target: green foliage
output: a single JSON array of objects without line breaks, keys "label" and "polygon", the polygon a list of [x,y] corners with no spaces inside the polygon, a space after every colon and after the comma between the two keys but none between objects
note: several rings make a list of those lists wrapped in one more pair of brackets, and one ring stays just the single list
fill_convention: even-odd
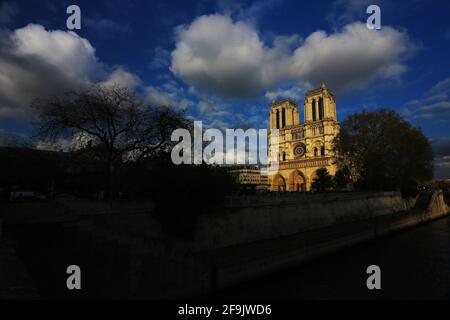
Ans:
[{"label": "green foliage", "polygon": [[344,166],[336,172],[334,179],[335,187],[338,189],[343,189],[347,187],[348,183],[352,182],[351,181],[351,173],[347,166]]},{"label": "green foliage", "polygon": [[333,179],[326,168],[319,168],[317,171],[317,175],[314,179],[311,187],[319,192],[324,192],[332,188],[333,186]]},{"label": "green foliage", "polygon": [[382,109],[374,112],[365,111],[351,115],[341,123],[340,133],[334,142],[335,151],[338,158],[339,167],[347,166],[357,179],[354,187],[365,190],[400,190],[407,185],[410,189],[411,181],[418,183],[431,179],[433,175],[433,155],[431,146],[428,140],[419,129],[413,127],[398,114],[391,110]]}]

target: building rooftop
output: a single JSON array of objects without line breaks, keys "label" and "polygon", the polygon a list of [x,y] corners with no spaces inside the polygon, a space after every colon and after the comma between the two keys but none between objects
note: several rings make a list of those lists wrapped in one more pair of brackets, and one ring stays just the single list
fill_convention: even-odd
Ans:
[{"label": "building rooftop", "polygon": [[282,104],[286,102],[288,102],[296,106],[297,108],[297,101],[296,103],[293,99],[287,98],[283,98],[285,99],[277,100],[273,100],[271,104],[271,107],[277,106]]},{"label": "building rooftop", "polygon": [[307,91],[305,95],[306,96],[314,95],[319,93],[323,90],[328,90],[329,93],[333,96],[334,96],[334,93],[327,87],[325,83],[322,83],[320,87],[318,88]]}]

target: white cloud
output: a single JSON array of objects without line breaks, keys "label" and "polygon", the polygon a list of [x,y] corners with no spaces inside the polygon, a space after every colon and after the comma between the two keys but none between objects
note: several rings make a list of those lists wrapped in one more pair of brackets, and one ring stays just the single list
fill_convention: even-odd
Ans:
[{"label": "white cloud", "polygon": [[136,75],[126,70],[122,67],[119,66],[111,73],[107,80],[101,83],[101,85],[106,86],[115,86],[126,87],[132,89],[136,88],[138,86],[142,83],[139,77]]},{"label": "white cloud", "polygon": [[378,31],[369,30],[364,23],[354,23],[347,26],[340,32],[329,35],[322,31],[313,32],[293,54],[293,62],[291,70],[295,76],[309,80],[314,83],[327,82],[336,90],[353,90],[366,86],[368,82],[378,77],[386,79],[395,78],[404,72],[406,68],[401,62],[401,57],[414,48],[405,34],[389,27],[384,27]]},{"label": "white cloud", "polygon": [[330,34],[323,31],[315,31],[301,43],[297,35],[276,38],[271,45],[265,44],[254,26],[246,22],[240,21],[235,22],[228,16],[216,14],[198,17],[191,24],[178,27],[176,47],[172,54],[171,70],[176,75],[194,87],[197,91],[211,93],[224,97],[237,97],[242,98],[255,96],[265,89],[274,88],[286,82],[307,81],[316,85],[323,81],[336,91],[358,89],[365,86],[372,80],[377,78],[386,79],[396,78],[406,70],[406,66],[402,63],[402,57],[415,48],[405,33],[387,26],[378,31],[369,30],[363,23],[354,23],[346,26],[340,31]]},{"label": "white cloud", "polygon": [[172,53],[172,64],[171,68],[174,73],[198,89],[215,92],[228,96],[247,96],[256,92],[264,85],[261,63],[264,58],[265,51],[257,33],[250,25],[242,22],[233,23],[229,17],[218,15],[211,15],[198,18],[189,26],[179,27],[176,48]]},{"label": "white cloud", "polygon": [[135,87],[140,83],[139,78],[119,66],[112,70],[98,59],[95,53],[95,49],[89,41],[70,31],[47,31],[42,25],[30,24],[24,27],[13,31],[0,29],[0,118],[11,118],[28,120],[33,116],[28,107],[34,99],[60,93],[65,91],[82,89],[94,83],[112,84],[116,82],[120,85]]},{"label": "white cloud", "polygon": [[282,88],[272,91],[270,91],[266,92],[265,96],[269,101],[275,100],[278,98],[290,98],[296,100],[301,100],[304,98],[305,94],[307,91],[312,89],[313,88],[311,84],[307,82],[299,82],[292,85],[287,88]]},{"label": "white cloud", "polygon": [[0,36],[0,67],[2,71],[0,75],[0,117],[19,118],[26,118],[30,116],[28,106],[35,98],[56,93],[70,89],[77,89],[87,84],[100,74],[102,76],[104,66],[100,63],[95,55],[95,50],[88,41],[71,32],[57,31],[46,31],[42,26],[32,24],[12,32],[3,30]]},{"label": "white cloud", "polygon": [[153,106],[157,106],[172,107],[180,110],[184,110],[190,107],[194,106],[194,102],[191,100],[185,97],[184,90],[178,87],[172,83],[166,83],[162,88],[158,87],[150,86],[145,87],[145,93],[146,99],[149,104]]},{"label": "white cloud", "polygon": [[[200,111],[203,115],[205,119],[210,121],[210,122],[218,119],[222,119],[223,120],[222,118],[230,115],[230,104],[221,102],[216,99],[210,99],[208,100],[203,100],[199,102],[197,106]],[[238,114],[234,113],[233,115],[234,117]]]},{"label": "white cloud", "polygon": [[162,91],[157,88],[152,86],[148,86],[145,90],[146,92],[146,96],[149,103],[155,106],[171,106],[172,104],[172,100],[168,94]]},{"label": "white cloud", "polygon": [[43,62],[58,68],[69,78],[88,80],[97,75],[102,68],[95,54],[95,50],[87,39],[79,37],[76,33],[57,30],[55,31],[46,31],[42,25],[30,24],[28,26],[14,31],[11,36],[15,51],[19,57],[39,57]]}]

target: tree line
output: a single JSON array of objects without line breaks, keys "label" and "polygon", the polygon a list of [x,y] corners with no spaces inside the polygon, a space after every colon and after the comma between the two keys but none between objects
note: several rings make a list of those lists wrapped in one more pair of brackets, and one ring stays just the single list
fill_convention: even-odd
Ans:
[{"label": "tree line", "polygon": [[[87,90],[70,92],[63,95],[40,98],[31,105],[35,115],[33,123],[35,137],[41,141],[53,143],[61,140],[70,141],[74,147],[69,153],[24,153],[11,156],[13,150],[0,152],[2,176],[0,188],[6,190],[16,186],[36,186],[51,193],[67,193],[82,197],[121,198],[152,198],[160,208],[160,212],[170,211],[179,215],[161,214],[163,220],[178,216],[180,224],[187,223],[183,213],[189,210],[199,214],[220,203],[226,195],[235,193],[238,188],[234,180],[223,168],[206,165],[174,165],[170,159],[170,152],[175,142],[171,141],[171,133],[178,128],[193,129],[192,123],[183,112],[177,111],[169,106],[151,106],[138,94],[125,88],[94,86]],[[334,178],[324,169],[319,169],[312,187],[319,192],[335,189],[342,189],[351,182],[356,190],[372,191],[389,190],[401,190],[406,194],[414,194],[418,184],[433,178],[433,155],[430,143],[420,130],[414,127],[394,111],[384,109],[371,112],[365,111],[350,115],[341,124],[340,132],[333,143],[338,169]]]}]

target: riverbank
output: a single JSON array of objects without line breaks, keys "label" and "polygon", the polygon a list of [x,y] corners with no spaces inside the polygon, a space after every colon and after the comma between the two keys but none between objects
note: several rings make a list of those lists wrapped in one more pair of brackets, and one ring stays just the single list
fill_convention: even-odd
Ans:
[{"label": "riverbank", "polygon": [[[387,299],[426,299],[439,299],[446,300],[450,299],[450,230],[450,216],[445,216],[412,228],[380,238],[375,241],[369,241],[303,264],[284,269],[253,280],[247,281],[235,286],[228,287],[212,295],[205,295],[200,298],[222,301],[225,299],[292,300],[362,299],[366,300]],[[366,268],[370,265],[376,265],[380,267],[381,273],[381,290],[368,290],[365,284],[367,279]]]},{"label": "riverbank", "polygon": [[[263,219],[248,220],[253,222],[254,232],[244,232],[242,229],[251,227],[250,221],[245,227],[236,227],[234,235],[247,238],[259,234],[259,241],[243,242],[238,245],[222,247],[203,252],[209,264],[213,265],[213,276],[212,283],[215,289],[220,289],[253,278],[259,277],[277,270],[293,266],[334,253],[342,249],[370,240],[377,239],[386,235],[430,221],[448,214],[450,210],[445,203],[441,192],[436,192],[432,194],[423,194],[417,200],[403,199],[396,193],[382,193],[370,195],[370,201],[366,195],[344,199],[332,199],[327,202],[302,203],[294,205],[294,210],[288,205],[278,208],[278,222],[271,227],[270,232],[279,227],[280,221],[295,212],[300,212],[295,218],[301,220],[284,229],[285,235],[274,237],[264,238],[261,234],[261,228],[255,228]],[[222,238],[213,236],[209,239],[216,239],[215,243],[204,241],[212,246],[221,243]],[[221,230],[223,234],[228,236],[228,244],[234,239],[229,232]],[[238,216],[239,222],[246,221],[245,217]],[[210,235],[214,229],[210,228]],[[299,207],[305,210],[300,211]]]},{"label": "riverbank", "polygon": [[[21,206],[19,215],[10,212],[6,229],[15,237],[19,256],[30,271],[43,297],[76,298],[176,298],[203,295],[309,261],[335,253],[342,249],[384,236],[437,218],[448,214],[448,208],[443,199],[442,193],[422,194],[418,199],[403,199],[398,192],[383,193],[311,195],[286,194],[264,199],[252,198],[231,199],[225,207],[201,216],[197,224],[194,239],[188,241],[163,233],[161,227],[152,216],[152,206],[132,204],[133,210],[117,211],[117,206],[89,205],[89,210],[73,208],[62,208],[42,216]],[[65,269],[72,264],[78,264],[83,271],[83,290],[79,292],[69,292],[65,286]],[[127,209],[126,203],[121,203],[121,208]],[[33,219],[28,219],[26,215],[34,215]]]}]

